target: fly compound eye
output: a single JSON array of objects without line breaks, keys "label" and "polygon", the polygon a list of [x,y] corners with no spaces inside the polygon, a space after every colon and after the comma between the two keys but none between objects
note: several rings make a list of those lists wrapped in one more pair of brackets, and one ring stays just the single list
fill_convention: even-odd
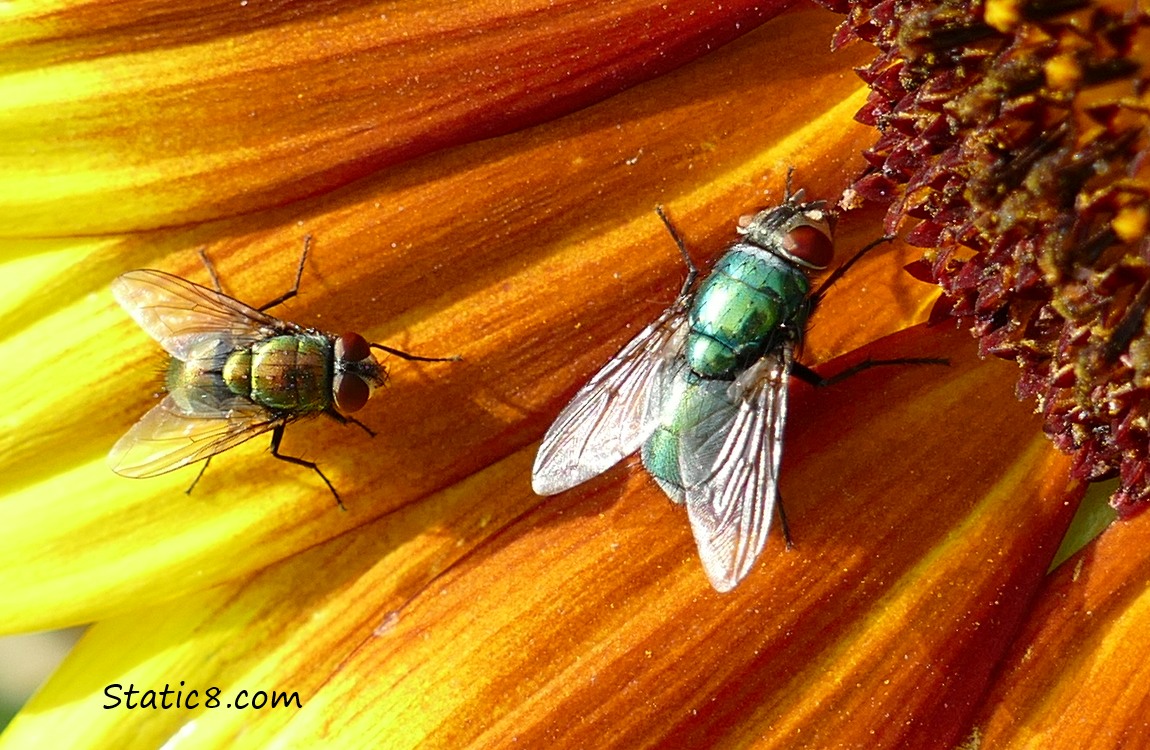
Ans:
[{"label": "fly compound eye", "polygon": [[810,267],[821,270],[827,268],[833,260],[834,250],[833,242],[824,232],[810,225],[800,225],[788,230],[783,237],[782,244],[787,253],[800,262]]},{"label": "fly compound eye", "polygon": [[352,332],[342,334],[335,342],[335,355],[338,362],[356,362],[366,359],[371,356],[370,347],[367,341],[361,335]]},{"label": "fly compound eye", "polygon": [[333,382],[333,392],[336,410],[343,414],[353,413],[363,408],[371,395],[371,389],[368,383],[358,375],[354,373],[343,372],[335,375]]}]

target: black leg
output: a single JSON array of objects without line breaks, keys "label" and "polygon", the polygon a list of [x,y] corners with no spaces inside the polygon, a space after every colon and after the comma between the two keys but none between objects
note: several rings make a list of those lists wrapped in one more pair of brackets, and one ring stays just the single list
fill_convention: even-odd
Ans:
[{"label": "black leg", "polygon": [[208,257],[204,248],[199,248],[198,253],[210,277],[214,287],[217,292],[224,294],[219,278],[213,263]]},{"label": "black leg", "polygon": [[922,358],[901,358],[881,360],[868,359],[858,363],[830,377],[823,377],[809,367],[797,362],[792,362],[790,371],[791,375],[815,387],[827,387],[843,381],[859,373],[872,368],[881,366],[904,365],[950,365],[949,359],[924,357]]},{"label": "black leg", "polygon": [[200,480],[211,461],[210,455],[204,462],[193,481],[185,491],[185,495],[190,495],[194,488]]},{"label": "black leg", "polygon": [[370,343],[369,347],[381,350],[410,361],[444,362],[447,361],[462,361],[461,355],[456,355],[449,357],[426,357],[411,354],[395,348],[375,343]]},{"label": "black leg", "polygon": [[364,430],[369,436],[374,438],[378,434],[366,425],[355,418],[341,414],[333,408],[330,408],[322,413],[343,425],[353,424]]},{"label": "black leg", "polygon": [[776,509],[779,517],[787,551],[794,548],[793,540],[791,534],[789,525],[780,493],[776,489]]},{"label": "black leg", "polygon": [[688,270],[687,277],[679,293],[680,298],[686,297],[690,291],[698,274],[698,269],[691,258],[684,241],[679,234],[665,213],[661,205],[655,208],[656,212],[673,238],[678,247],[682,257]]},{"label": "black leg", "polygon": [[[304,265],[311,246],[312,238],[310,234],[305,236],[303,250],[298,264],[296,277],[292,288],[278,297],[257,308],[261,313],[296,296],[300,286]],[[198,252],[208,272],[214,287],[217,292],[224,294],[216,269],[202,247]]]},{"label": "black leg", "polygon": [[884,236],[866,245],[847,261],[834,270],[811,296],[811,305],[813,309],[834,283],[840,280],[851,267],[866,254],[879,245],[893,240],[895,236]]},{"label": "black leg", "polygon": [[309,234],[304,236],[304,243],[303,248],[297,269],[296,277],[293,285],[291,289],[256,309],[263,312],[284,302],[296,296],[298,292],[305,264],[312,242],[312,236]]},{"label": "black leg", "polygon": [[[828,387],[843,381],[859,373],[874,367],[898,365],[949,365],[949,360],[944,358],[898,358],[882,360],[867,359],[830,377],[823,377],[812,369],[798,362],[792,362],[790,371],[791,375],[815,387]],[[776,491],[776,505],[787,549],[793,549],[793,542],[780,494]]]},{"label": "black leg", "polygon": [[284,431],[285,424],[279,424],[273,430],[271,442],[271,451],[273,456],[279,460],[305,467],[312,469],[325,483],[333,495],[340,509],[346,511],[338,493],[332,484],[315,463],[296,457],[287,456],[278,452]]},{"label": "black leg", "polygon": [[376,432],[369,428],[367,425],[352,417],[345,417],[346,423],[354,424],[366,432],[369,436],[373,438],[376,436]]}]

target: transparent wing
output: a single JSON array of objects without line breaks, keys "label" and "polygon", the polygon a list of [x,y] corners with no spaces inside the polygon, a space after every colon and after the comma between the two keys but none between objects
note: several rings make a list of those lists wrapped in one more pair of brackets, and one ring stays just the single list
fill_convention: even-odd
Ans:
[{"label": "transparent wing", "polygon": [[763,357],[729,387],[729,408],[718,410],[683,437],[681,464],[688,514],[702,564],[714,588],[721,592],[731,591],[749,572],[765,545],[777,493],[779,467],[781,461],[792,350],[790,346]]},{"label": "transparent wing", "polygon": [[178,393],[168,395],[144,415],[114,446],[108,455],[108,465],[117,473],[127,477],[140,478],[156,476],[219,453],[273,428],[286,421],[246,399],[235,397],[220,401],[213,409],[201,400],[191,409]]},{"label": "transparent wing", "polygon": [[663,393],[676,372],[685,365],[682,355],[687,332],[685,303],[680,300],[634,338],[580,390],[562,411],[543,439],[534,463],[532,485],[538,495],[553,495],[574,487],[605,471],[625,457],[637,451],[654,430],[659,419]]},{"label": "transparent wing", "polygon": [[123,274],[113,281],[111,287],[114,297],[139,325],[170,354],[180,360],[186,360],[188,349],[208,335],[223,337],[230,343],[242,345],[267,337],[271,333],[289,325],[225,295],[164,272],[152,270],[137,270]]}]

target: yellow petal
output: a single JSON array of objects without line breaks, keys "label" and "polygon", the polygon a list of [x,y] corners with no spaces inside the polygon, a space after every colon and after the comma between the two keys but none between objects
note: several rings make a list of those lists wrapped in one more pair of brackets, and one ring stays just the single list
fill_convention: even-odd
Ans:
[{"label": "yellow petal", "polygon": [[[10,396],[10,450],[0,456],[10,489],[0,511],[0,588],[8,602],[0,628],[11,632],[91,621],[230,580],[375,519],[467,476],[537,440],[563,398],[674,297],[684,273],[680,257],[652,208],[662,201],[703,263],[731,240],[738,215],[779,198],[788,164],[813,197],[833,195],[846,178],[828,155],[859,152],[865,128],[840,124],[861,101],[861,84],[842,73],[843,55],[809,55],[785,86],[761,73],[763,57],[813,45],[831,32],[834,16],[810,13],[792,16],[686,68],[545,127],[436,155],[325,197],[256,216],[98,243],[81,243],[51,266],[48,294],[22,294],[5,312],[0,358],[16,364],[0,373],[0,385]],[[112,301],[106,286],[119,272],[153,266],[208,284],[196,248],[207,247],[230,294],[259,305],[289,287],[305,232],[315,236],[300,296],[275,312],[300,324],[360,332],[376,341],[427,355],[463,354],[462,363],[434,365],[389,361],[392,383],[358,416],[379,433],[375,439],[325,420],[288,427],[283,452],[317,462],[343,494],[349,513],[339,513],[316,476],[267,457],[265,436],[217,458],[190,498],[184,495],[198,466],[151,480],[127,480],[110,473],[103,458],[116,439],[155,402],[159,350]],[[813,90],[834,105],[820,118],[801,102]],[[869,339],[906,324],[892,320],[886,328],[856,327]],[[827,306],[850,300],[836,289]]]},{"label": "yellow petal", "polygon": [[105,3],[12,4],[3,14],[0,49],[7,53],[0,67],[0,236],[54,236],[141,230],[246,214],[315,195],[440,148],[507,133],[580,108],[682,64],[739,36],[786,4],[732,0],[720,8],[702,0],[666,4],[634,0],[596,8],[539,1],[509,5],[498,0],[474,0],[468,3],[367,3],[335,10],[332,6],[263,8],[243,2],[216,3],[179,9],[125,2],[110,10]]},{"label": "yellow petal", "polygon": [[[1071,512],[1061,492],[1067,463],[1033,428],[1038,420],[1013,398],[1011,365],[968,356],[966,334],[915,331],[871,348],[876,357],[916,354],[931,341],[956,358],[951,367],[878,368],[825,391],[796,393],[782,487],[797,545],[789,552],[773,537],[756,570],[730,595],[712,592],[699,564],[684,516],[631,461],[584,488],[547,501],[532,496],[526,481],[532,450],[522,450],[459,485],[285,561],[251,579],[95,626],[65,667],[8,731],[12,747],[29,737],[84,737],[93,745],[160,744],[177,736],[184,743],[421,747],[656,744],[760,747],[905,746],[919,736],[958,737],[966,714],[1042,576]],[[186,690],[218,686],[227,701],[243,690],[298,691],[302,709],[168,711],[101,709],[107,684],[159,691],[179,679]],[[969,438],[955,442],[936,427],[947,419],[961,422]]]}]

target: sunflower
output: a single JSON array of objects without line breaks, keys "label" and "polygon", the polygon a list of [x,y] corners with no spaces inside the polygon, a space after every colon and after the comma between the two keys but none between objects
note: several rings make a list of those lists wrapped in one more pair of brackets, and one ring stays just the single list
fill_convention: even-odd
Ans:
[{"label": "sunflower", "polygon": [[[701,266],[721,255],[740,215],[781,201],[788,168],[809,197],[833,201],[865,171],[875,131],[853,119],[871,94],[853,71],[876,55],[866,43],[829,51],[841,14],[810,8],[783,14],[760,3],[367,3],[305,7],[235,3],[184,9],[139,4],[74,3],[10,11],[1,34],[0,229],[8,239],[3,268],[3,501],[0,505],[0,612],[5,633],[93,623],[73,653],[0,738],[0,746],[309,746],[320,742],[349,747],[938,747],[993,736],[1000,748],[1054,735],[1078,748],[1086,739],[1142,737],[1140,703],[1128,694],[1145,649],[1144,582],[1150,526],[1140,517],[1112,531],[1050,577],[1046,574],[1086,484],[1043,432],[1043,417],[1015,397],[1016,365],[979,355],[969,334],[952,323],[926,325],[940,291],[904,271],[922,252],[898,242],[876,248],[830,291],[813,320],[801,360],[829,375],[866,358],[947,357],[949,367],[875,368],[825,390],[794,383],[781,487],[796,547],[772,537],[756,568],[732,594],[715,594],[700,567],[686,519],[632,459],[580,488],[547,500],[531,493],[531,461],[546,426],[579,386],[674,298],[686,269],[653,207],[663,205]],[[290,288],[305,235],[313,238],[298,297],[271,311],[285,319],[459,362],[386,361],[389,383],[358,416],[376,435],[321,419],[289,425],[282,451],[320,464],[347,506],[342,513],[314,472],[271,459],[263,436],[218,456],[188,497],[196,466],[144,481],[119,478],[104,463],[108,448],[156,401],[160,351],[114,303],[107,287],[121,272],[151,266],[208,286],[198,249],[212,258],[227,293],[257,306]],[[883,205],[843,213],[836,231],[841,256],[885,234]],[[1074,699],[1088,677],[1094,701]]]}]

